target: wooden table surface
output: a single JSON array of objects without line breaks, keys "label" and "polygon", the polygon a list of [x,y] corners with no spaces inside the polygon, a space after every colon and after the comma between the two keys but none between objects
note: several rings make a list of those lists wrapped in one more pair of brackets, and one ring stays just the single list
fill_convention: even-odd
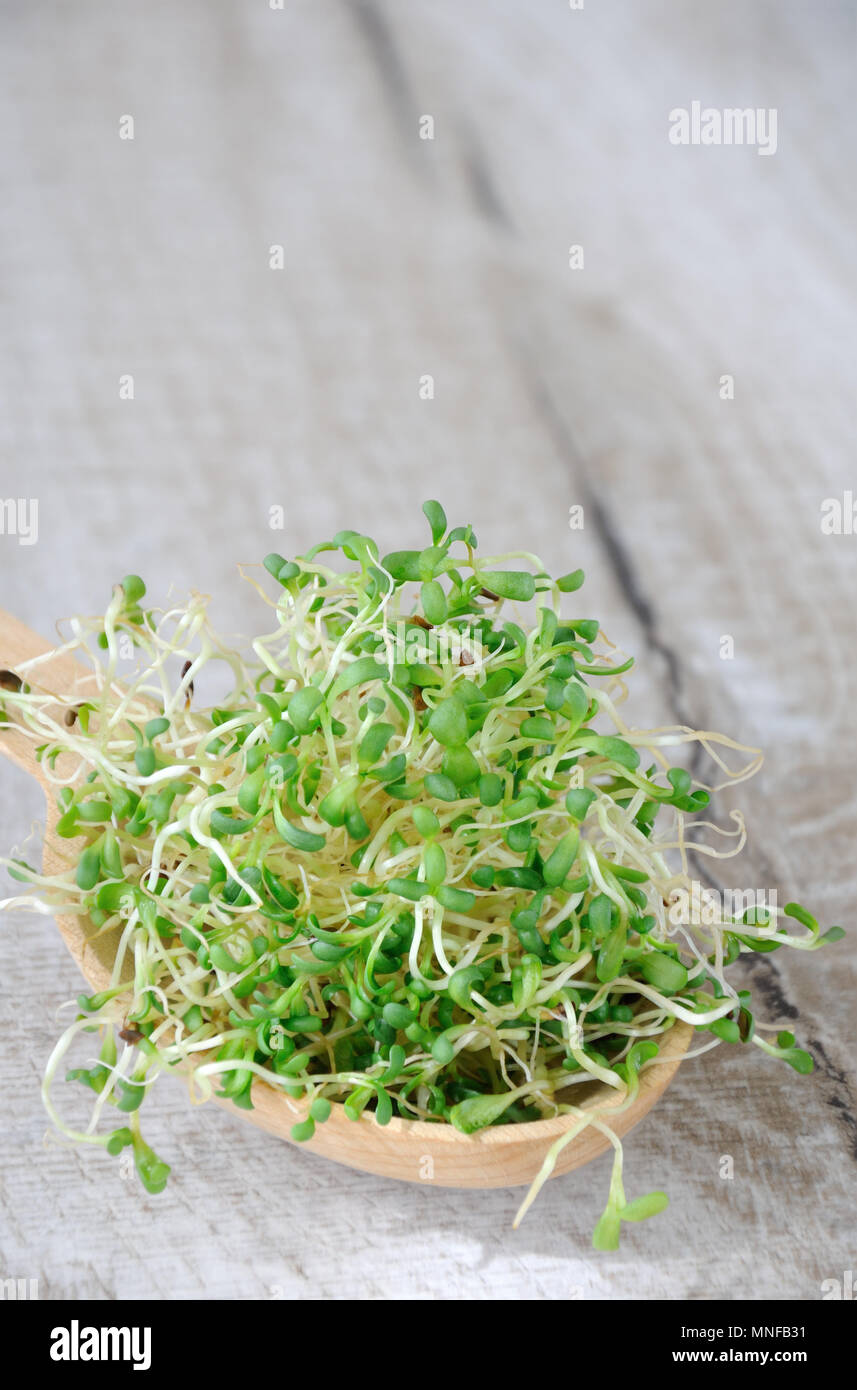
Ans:
[{"label": "wooden table surface", "polygon": [[[817,1059],[812,1077],[725,1046],[685,1065],[664,1101],[627,1142],[628,1193],[667,1188],[669,1212],[626,1233],[616,1255],[588,1248],[610,1170],[607,1158],[549,1185],[518,1232],[510,1230],[517,1196],[397,1185],[341,1169],[270,1139],[215,1108],[191,1109],[181,1085],[162,1080],[148,1105],[150,1139],[174,1166],[167,1192],[150,1198],[109,1159],[47,1144],[38,1083],[64,1003],[80,986],[50,920],[15,911],[2,919],[1,1277],[38,1278],[41,1297],[820,1299],[823,1282],[857,1269],[855,1068],[855,588],[857,535],[822,530],[823,502],[854,490],[855,348],[851,112],[855,65],[855,3],[835,0],[590,1],[579,11],[558,0],[291,0],[279,11],[263,0],[149,0],[145,6],[47,0],[0,14],[2,499],[38,499],[38,544],[0,534],[1,605],[47,633],[58,616],[101,608],[115,579],[136,570],[155,592],[206,590],[225,629],[248,628],[257,610],[235,567],[275,548],[288,555],[345,526],[373,531],[385,548],[422,538],[421,499],[440,496],[455,522],[472,520],[486,552],[526,546],[559,572],[584,565],[586,608],[639,660],[629,709],[635,724],[691,722],[766,748],[765,769],[742,790],[751,843],[737,866],[713,864],[720,883],[774,890],[849,928],[847,940],[814,957],[781,951],[740,966],[769,1019],[791,1026]],[[670,144],[668,112],[693,103],[778,110],[778,149]],[[1,767],[0,846],[21,845],[41,812],[35,788]],[[270,509],[280,505],[286,524],[271,540]],[[119,378],[131,374],[135,399],[120,400]],[[121,117],[132,115],[135,139],[119,139]],[[573,505],[584,506],[584,529],[567,524]],[[283,269],[269,268],[270,247],[283,246]],[[569,267],[569,247],[583,247],[583,268]]]}]

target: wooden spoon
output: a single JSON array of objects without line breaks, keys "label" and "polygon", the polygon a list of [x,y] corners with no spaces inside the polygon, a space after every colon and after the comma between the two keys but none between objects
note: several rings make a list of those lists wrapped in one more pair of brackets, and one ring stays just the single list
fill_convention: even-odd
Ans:
[{"label": "wooden spoon", "polygon": [[[495,1126],[468,1137],[449,1125],[393,1118],[387,1126],[379,1127],[370,1113],[355,1121],[347,1120],[343,1106],[334,1103],[330,1117],[302,1147],[354,1168],[396,1179],[460,1188],[487,1188],[529,1184],[539,1171],[547,1150],[575,1121],[567,1116],[517,1125]],[[58,814],[54,791],[34,756],[34,741],[18,730],[0,724],[0,751],[41,783],[46,794],[47,810],[43,862],[45,874],[64,873],[76,863],[73,843],[55,835]],[[621,1137],[647,1113],[669,1085],[688,1046],[693,1029],[678,1021],[661,1040],[659,1061],[641,1073],[639,1092],[633,1104],[610,1121],[612,1130]],[[56,919],[61,936],[92,991],[109,986],[116,943],[109,935],[96,936],[90,919],[78,915],[59,915]],[[252,1090],[254,1110],[238,1110],[227,1100],[220,1101],[243,1118],[282,1139],[290,1140],[290,1127],[306,1115],[306,1101],[295,1100],[257,1081]],[[50,656],[26,677],[35,685],[57,695],[58,703],[73,705],[86,697],[92,675],[69,655]],[[51,645],[0,609],[0,668],[17,672],[23,663],[52,650]],[[610,1140],[591,1127],[566,1146],[556,1162],[556,1175],[577,1168],[604,1152]],[[579,1103],[576,1089],[571,1093],[583,1109],[604,1111],[622,1102],[610,1087],[596,1083],[585,1087],[587,1097]]]}]

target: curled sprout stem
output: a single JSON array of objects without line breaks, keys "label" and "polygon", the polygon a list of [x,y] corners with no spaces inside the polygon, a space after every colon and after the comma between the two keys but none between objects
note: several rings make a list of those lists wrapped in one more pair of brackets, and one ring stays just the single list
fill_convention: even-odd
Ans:
[{"label": "curled sprout stem", "polygon": [[[538,558],[522,550],[480,560],[471,526],[450,527],[438,502],[427,502],[431,545],[381,556],[373,539],[348,530],[291,561],[275,553],[247,577],[267,610],[266,630],[236,645],[214,632],[201,593],[161,611],[146,606],[143,580],[126,575],[100,617],[74,619],[59,651],[80,661],[87,675],[60,701],[41,657],[1,674],[0,733],[10,724],[30,738],[57,802],[56,836],[68,841],[70,868],[48,876],[15,857],[1,862],[30,889],[1,905],[85,916],[117,945],[108,988],[78,1000],[79,1013],[48,1059],[43,1092],[52,1122],[69,1140],[132,1152],[144,1185],[160,1192],[170,1170],[143,1141],[138,1110],[160,1073],[181,1070],[196,1100],[215,1095],[252,1109],[254,1084],[276,1088],[295,1108],[294,1139],[309,1140],[337,1102],[351,1120],[417,1119],[473,1131],[567,1115],[571,1125],[549,1151],[517,1218],[521,1220],[567,1145],[589,1125],[605,1133],[617,1151],[609,1198],[594,1243],[612,1249],[621,1225],[663,1209],[663,1193],[625,1202],[619,1144],[608,1119],[634,1102],[643,1070],[660,1064],[659,1044],[679,1019],[703,1035],[693,1053],[746,1041],[806,1072],[812,1061],[788,1033],[771,1040],[726,972],[740,955],[787,945],[810,951],[837,937],[797,904],[677,916],[676,905],[693,898],[692,855],[723,859],[740,851],[747,832],[737,811],[728,828],[700,817],[714,791],[753,775],[762,755],[720,734],[681,727],[634,729],[620,715],[630,664],[592,620],[571,614],[582,571],[552,579]],[[81,1038],[98,1038],[99,1054],[67,1074],[96,1093],[93,1119],[84,1131],[66,1124],[50,1096],[59,1065]],[[669,760],[695,744],[713,765],[710,785]],[[604,1107],[584,1110],[572,1101],[595,1082],[610,1090]],[[97,1125],[117,1109],[126,1122],[105,1133]]]}]

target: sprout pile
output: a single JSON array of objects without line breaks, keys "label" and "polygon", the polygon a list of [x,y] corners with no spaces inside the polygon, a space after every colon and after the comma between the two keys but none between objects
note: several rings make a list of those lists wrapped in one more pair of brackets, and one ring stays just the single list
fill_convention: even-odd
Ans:
[{"label": "sprout pile", "polygon": [[[50,1115],[65,1136],[117,1153],[129,1145],[147,1190],[161,1191],[170,1170],[142,1139],[139,1108],[159,1073],[180,1069],[198,1100],[215,1094],[249,1110],[260,1082],[301,1101],[292,1137],[309,1141],[337,1103],[354,1122],[365,1115],[455,1125],[462,1133],[565,1115],[569,1125],[545,1155],[518,1219],[552,1170],[560,1150],[589,1124],[606,1132],[616,1150],[608,1203],[592,1238],[597,1248],[615,1249],[622,1221],[638,1221],[667,1205],[660,1191],[626,1202],[622,1185],[622,1151],[605,1110],[580,1108],[594,1081],[610,1089],[614,1115],[634,1102],[644,1070],[660,1065],[659,1045],[678,1019],[697,1030],[693,1054],[721,1043],[756,1046],[804,1073],[813,1063],[790,1036],[755,1022],[749,992],[730,983],[726,969],[743,952],[815,948],[838,937],[798,906],[678,915],[674,904],[692,893],[691,856],[735,854],[745,839],[739,812],[728,831],[699,818],[712,791],[664,752],[700,747],[724,785],[752,775],[761,759],[727,738],[682,727],[640,732],[620,718],[627,669],[594,621],[574,612],[581,570],[554,579],[525,551],[479,560],[471,526],[449,528],[441,505],[427,502],[431,544],[382,556],[370,537],[347,530],[292,561],[271,553],[252,583],[269,610],[270,631],[237,650],[213,633],[203,595],[161,612],[146,607],[143,580],[126,576],[99,619],[75,619],[60,652],[74,655],[91,673],[78,698],[60,704],[37,658],[2,676],[0,725],[25,731],[56,788],[59,836],[69,840],[71,870],[47,877],[18,858],[1,862],[35,891],[4,904],[88,916],[99,932],[115,932],[119,943],[110,988],[77,1001],[78,1014],[49,1059],[43,1091]],[[92,1120],[82,1132],[67,1125],[54,1109],[50,1083],[80,1033],[99,1037],[100,1053],[67,1075],[96,1093]],[[202,699],[213,670],[228,674],[228,691],[213,704]],[[99,1124],[118,1111],[118,1128]]]}]

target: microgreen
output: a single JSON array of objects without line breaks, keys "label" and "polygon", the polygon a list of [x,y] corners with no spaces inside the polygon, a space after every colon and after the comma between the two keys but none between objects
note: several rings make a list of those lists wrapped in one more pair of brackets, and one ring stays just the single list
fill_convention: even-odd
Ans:
[{"label": "microgreen", "polygon": [[[103,616],[78,620],[65,650],[95,664],[97,696],[73,703],[74,719],[57,721],[55,700],[22,670],[1,672],[3,722],[27,729],[58,797],[58,830],[75,858],[72,872],[52,877],[15,858],[3,862],[34,894],[7,900],[87,915],[100,930],[121,929],[122,945],[109,989],[79,1001],[80,1012],[48,1063],[44,1094],[52,1117],[64,1132],[117,1154],[129,1146],[146,1189],[160,1192],[170,1170],[141,1139],[138,1114],[158,1074],[185,1062],[194,1091],[252,1109],[254,1083],[307,1101],[291,1137],[307,1143],[340,1103],[349,1119],[418,1119],[464,1132],[564,1115],[569,1126],[549,1152],[520,1214],[529,1206],[565,1146],[589,1124],[605,1132],[616,1151],[608,1203],[594,1234],[597,1248],[615,1248],[621,1228],[664,1209],[663,1193],[624,1200],[621,1146],[601,1113],[574,1105],[575,1088],[598,1079],[627,1107],[674,1021],[693,1022],[705,1046],[753,1044],[802,1073],[813,1065],[790,1033],[770,1034],[723,972],[743,953],[785,946],[812,950],[839,938],[796,903],[761,917],[721,918],[675,930],[667,911],[673,893],[691,888],[686,861],[674,862],[687,820],[707,805],[711,789],[667,761],[662,748],[699,743],[733,782],[756,770],[758,757],[730,771],[726,755],[738,745],[707,732],[629,729],[617,712],[630,662],[616,657],[596,621],[574,612],[582,570],[552,580],[535,557],[519,553],[480,560],[471,526],[450,527],[439,502],[425,503],[430,541],[380,555],[374,540],[349,529],[295,558],[267,554],[257,587],[270,608],[267,630],[239,651],[219,639],[196,592],[179,613],[142,609],[146,586],[133,574],[118,583]],[[70,1130],[50,1101],[50,1084],[72,1042],[100,1033],[101,1052],[67,1074],[96,1094],[97,1115],[118,1111],[128,1122],[107,1132]],[[202,675],[213,661],[232,670],[232,690],[213,708],[198,702]],[[119,689],[114,670],[118,632],[131,634],[139,665]],[[60,752],[74,753],[81,773],[72,784],[54,768]]]}]

